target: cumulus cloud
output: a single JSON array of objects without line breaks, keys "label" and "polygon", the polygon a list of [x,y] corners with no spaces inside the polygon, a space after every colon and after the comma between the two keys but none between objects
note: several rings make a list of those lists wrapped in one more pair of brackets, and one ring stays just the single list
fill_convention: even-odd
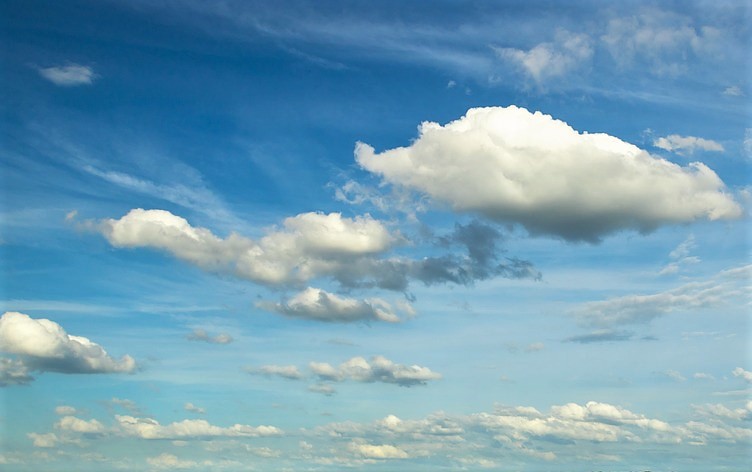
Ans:
[{"label": "cumulus cloud", "polygon": [[584,325],[606,328],[622,325],[647,323],[656,318],[673,312],[693,310],[714,306],[719,306],[733,299],[741,296],[749,291],[749,279],[752,272],[752,266],[742,266],[720,272],[708,280],[688,283],[673,289],[655,294],[643,295],[626,295],[601,301],[589,302],[573,310],[572,314]]},{"label": "cumulus cloud", "polygon": [[576,34],[563,30],[557,30],[555,41],[541,43],[527,51],[514,48],[494,48],[495,52],[501,59],[521,67],[536,83],[540,84],[548,80],[564,76],[580,67],[591,60],[593,53],[592,41],[589,36],[582,34]]},{"label": "cumulus cloud", "polygon": [[57,415],[66,416],[74,415],[77,411],[75,407],[70,406],[66,405],[62,405],[55,408],[55,412]]},{"label": "cumulus cloud", "polygon": [[69,87],[83,85],[91,85],[97,76],[91,67],[74,64],[70,64],[65,66],[57,66],[38,69],[39,74],[44,78],[58,86]]},{"label": "cumulus cloud", "polygon": [[424,385],[429,381],[440,379],[441,375],[432,371],[428,368],[416,365],[409,366],[397,364],[382,356],[375,356],[369,361],[362,357],[354,357],[336,367],[327,363],[311,362],[309,367],[313,374],[326,381],[339,381],[350,380],[369,383],[376,382],[389,383],[407,387],[418,385]]},{"label": "cumulus cloud", "polygon": [[[98,229],[114,247],[145,247],[159,249],[208,271],[226,273],[269,286],[299,287],[314,278],[327,277],[348,288],[366,288],[377,287],[390,290],[405,291],[411,278],[426,283],[453,283],[468,284],[479,278],[498,276],[512,278],[541,277],[530,262],[514,258],[498,263],[492,259],[476,260],[473,252],[467,257],[450,255],[414,260],[402,257],[378,257],[404,239],[401,235],[390,233],[383,224],[367,215],[352,219],[343,217],[338,213],[306,213],[285,219],[282,229],[270,230],[267,235],[257,241],[233,233],[223,240],[205,228],[191,226],[185,219],[163,210],[134,209],[118,220],[110,219],[88,225]],[[312,288],[300,295],[295,306],[284,303],[264,305],[267,309],[292,316],[320,317],[319,308],[335,302],[331,295]],[[352,307],[338,314],[346,318],[367,315],[370,309],[378,319],[394,319],[379,300],[373,299],[364,303],[344,304]],[[324,317],[331,320],[337,317]]]},{"label": "cumulus cloud", "polygon": [[338,213],[306,213],[285,219],[281,230],[273,231],[257,241],[232,233],[224,240],[207,229],[191,226],[185,219],[163,210],[134,209],[120,219],[108,219],[99,223],[98,229],[114,247],[148,247],[166,251],[178,258],[194,264],[206,270],[231,273],[258,283],[273,285],[284,284],[299,284],[319,275],[331,275],[344,264],[359,257],[379,253],[389,248],[397,239],[382,224],[368,215],[352,219],[343,217]]},{"label": "cumulus cloud", "polygon": [[136,364],[133,358],[127,355],[118,360],[111,358],[102,347],[85,337],[70,335],[58,324],[48,319],[35,319],[19,312],[5,312],[0,319],[0,351],[20,356],[23,362],[30,370],[47,371],[65,373],[133,373],[136,369]]},{"label": "cumulus cloud", "polygon": [[85,420],[72,416],[64,416],[55,423],[55,428],[65,431],[69,431],[77,433],[88,434],[94,434],[103,433],[107,430],[97,419]]},{"label": "cumulus cloud", "polygon": [[715,141],[692,136],[682,136],[674,134],[663,137],[659,137],[652,143],[655,147],[681,155],[692,154],[697,150],[721,152],[725,150],[722,145]]},{"label": "cumulus cloud", "polygon": [[0,358],[0,387],[3,387],[13,385],[27,385],[35,379],[29,374],[29,368],[21,360],[5,358]]},{"label": "cumulus cloud", "polygon": [[741,207],[726,193],[724,184],[714,172],[701,162],[682,167],[649,154],[635,146],[605,134],[579,133],[565,123],[539,112],[531,113],[524,108],[510,107],[471,108],[465,116],[444,126],[426,121],[419,127],[419,137],[408,146],[377,153],[371,146],[359,142],[355,149],[356,161],[365,169],[381,176],[387,182],[416,190],[452,207],[455,211],[479,213],[495,221],[520,224],[533,234],[549,234],[573,241],[596,241],[608,234],[628,229],[646,232],[667,224],[685,223],[704,218],[715,220],[741,216]]},{"label": "cumulus cloud", "polygon": [[278,436],[284,434],[281,430],[273,426],[260,426],[256,427],[240,424],[236,424],[226,428],[213,425],[204,420],[193,420],[189,419],[164,425],[151,418],[141,418],[124,415],[116,415],[117,429],[121,434],[146,439],[173,439],[227,437],[255,437]]},{"label": "cumulus cloud", "polygon": [[42,434],[33,432],[26,435],[32,440],[34,447],[43,448],[53,448],[59,443],[59,439],[55,433],[46,433]]},{"label": "cumulus cloud", "polygon": [[302,374],[296,366],[292,365],[266,365],[256,369],[248,369],[248,373],[254,373],[269,376],[275,376],[293,380],[298,380],[303,378]]},{"label": "cumulus cloud", "polygon": [[228,344],[232,342],[233,338],[229,334],[223,333],[218,334],[213,336],[209,335],[207,331],[203,329],[194,329],[192,333],[187,336],[187,340],[197,341],[201,341],[213,344]]},{"label": "cumulus cloud", "polygon": [[256,304],[259,308],[291,317],[330,322],[381,321],[394,323],[401,321],[395,310],[388,302],[379,298],[374,298],[363,300],[359,300],[335,295],[320,289],[309,287],[288,300],[277,303],[262,301]]}]

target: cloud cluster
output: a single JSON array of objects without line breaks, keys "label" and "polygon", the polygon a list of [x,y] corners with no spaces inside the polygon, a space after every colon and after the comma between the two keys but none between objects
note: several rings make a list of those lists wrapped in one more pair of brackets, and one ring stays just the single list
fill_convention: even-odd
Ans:
[{"label": "cloud cluster", "polygon": [[58,86],[67,87],[82,85],[91,85],[97,76],[91,67],[74,64],[70,64],[65,66],[57,66],[38,69],[39,74],[44,78]]},{"label": "cloud cluster", "polygon": [[565,123],[538,112],[532,113],[522,107],[471,108],[465,116],[444,126],[431,122],[421,123],[418,138],[408,146],[377,153],[371,146],[359,142],[355,149],[356,161],[365,169],[381,176],[387,182],[419,191],[462,212],[479,213],[495,221],[521,224],[532,234],[547,234],[574,241],[596,241],[608,234],[627,229],[647,232],[663,225],[689,222],[704,218],[713,220],[738,217],[741,213],[739,205],[726,193],[724,184],[716,174],[702,163],[693,163],[688,167],[682,167],[651,155],[635,146],[605,134],[579,133]]},{"label": "cloud cluster", "polygon": [[58,324],[48,319],[35,319],[25,314],[16,312],[5,312],[0,319],[0,351],[18,356],[19,360],[2,362],[3,378],[24,379],[26,370],[56,372],[71,374],[78,373],[86,374],[97,373],[133,373],[137,367],[133,358],[127,355],[118,360],[110,357],[104,348],[85,337],[70,335]]},{"label": "cloud cluster", "polygon": [[258,302],[256,306],[269,311],[295,318],[309,319],[328,322],[383,321],[392,323],[399,322],[400,318],[389,303],[379,298],[374,298],[363,300],[359,300],[335,295],[320,289],[310,287],[285,301],[277,303],[265,301]]},{"label": "cloud cluster", "polygon": [[[442,378],[441,374],[437,373],[426,367],[415,365],[407,365],[397,364],[382,356],[373,356],[370,361],[362,357],[353,357],[336,367],[328,363],[322,362],[309,362],[308,369],[312,376],[323,382],[335,382],[352,381],[366,383],[380,382],[407,387],[418,385],[424,385],[428,382]],[[300,380],[306,378],[296,366],[265,365],[259,368],[247,368],[248,373],[270,376],[276,376],[294,380]],[[312,385],[308,390],[329,395],[335,392],[328,383]]]},{"label": "cloud cluster", "polygon": [[692,136],[682,136],[674,134],[664,137],[660,137],[653,141],[653,145],[658,148],[663,149],[667,151],[674,152],[680,155],[691,154],[698,150],[720,152],[724,151],[723,145],[715,141]]},{"label": "cloud cluster", "polygon": [[710,279],[697,282],[691,282],[667,291],[646,295],[627,295],[600,301],[588,302],[573,310],[572,314],[584,325],[607,329],[622,325],[647,323],[656,318],[673,312],[699,309],[723,304],[748,292],[750,288],[748,283],[752,270],[752,266],[748,265],[722,271]]}]

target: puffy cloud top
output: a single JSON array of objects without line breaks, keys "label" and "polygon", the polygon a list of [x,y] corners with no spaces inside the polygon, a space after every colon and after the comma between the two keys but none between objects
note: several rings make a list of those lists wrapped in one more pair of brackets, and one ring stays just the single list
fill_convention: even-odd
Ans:
[{"label": "puffy cloud top", "polygon": [[741,214],[740,206],[726,193],[724,184],[714,172],[701,162],[682,167],[651,155],[635,146],[607,134],[579,133],[566,123],[539,112],[532,113],[521,107],[471,108],[464,117],[443,126],[433,122],[423,122],[419,128],[419,136],[411,145],[376,153],[373,147],[359,142],[355,149],[356,160],[364,169],[380,175],[388,182],[424,192],[436,200],[450,205],[456,211],[480,213],[496,221],[519,223],[532,233],[553,235],[569,240],[596,241],[607,234],[628,229],[646,232],[666,224],[684,223],[703,218],[712,220],[737,217]]},{"label": "puffy cloud top", "polygon": [[14,312],[5,312],[0,319],[0,351],[23,356],[24,364],[33,369],[37,370],[67,373],[127,373],[135,371],[136,364],[133,358],[127,355],[118,360],[114,359],[99,345],[84,337],[69,335],[59,324],[47,319],[34,319],[25,314]]}]

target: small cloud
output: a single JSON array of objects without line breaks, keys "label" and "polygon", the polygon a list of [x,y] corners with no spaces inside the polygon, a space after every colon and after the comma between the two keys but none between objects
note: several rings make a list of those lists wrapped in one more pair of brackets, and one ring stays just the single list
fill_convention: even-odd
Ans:
[{"label": "small cloud", "polygon": [[266,365],[256,369],[247,369],[248,373],[264,375],[269,377],[274,376],[292,380],[300,380],[303,376],[296,366],[292,365],[287,365],[283,366],[279,365]]},{"label": "small cloud", "polygon": [[525,349],[525,352],[531,353],[533,352],[537,352],[543,350],[545,347],[544,343],[540,342],[530,343]]},{"label": "small cloud", "polygon": [[663,376],[678,382],[683,382],[687,380],[682,374],[675,370],[667,370],[659,374],[663,375]]},{"label": "small cloud", "polygon": [[77,210],[73,210],[69,212],[68,212],[65,217],[65,221],[68,222],[74,221],[78,214],[78,212]]},{"label": "small cloud", "polygon": [[189,402],[185,403],[184,408],[186,411],[198,414],[204,414],[206,413],[205,409],[197,406]]},{"label": "small cloud", "polygon": [[745,95],[739,86],[728,86],[723,92],[724,95],[728,96],[737,97],[741,97]]},{"label": "small cloud", "polygon": [[693,374],[693,378],[699,380],[713,380],[716,378],[712,375],[707,373],[700,372],[698,372]]},{"label": "small cloud", "polygon": [[740,367],[736,367],[732,372],[735,377],[737,377],[741,378],[747,382],[752,384],[752,372],[746,370]]},{"label": "small cloud", "polygon": [[701,262],[701,258],[689,255],[696,246],[694,235],[691,234],[669,254],[670,262],[659,271],[659,275],[668,275],[678,273],[685,265],[694,264]]},{"label": "small cloud", "polygon": [[658,148],[681,155],[689,154],[693,154],[695,150],[719,152],[724,151],[723,145],[715,141],[692,136],[682,136],[674,134],[654,140],[653,145]]},{"label": "small cloud", "polygon": [[221,333],[215,336],[211,336],[203,329],[194,329],[192,333],[187,336],[187,339],[193,341],[201,341],[213,344],[228,344],[232,342],[233,338],[229,334]]},{"label": "small cloud", "polygon": [[83,85],[91,85],[98,76],[94,72],[92,68],[76,64],[71,64],[64,66],[59,66],[44,68],[38,68],[39,75],[58,86],[69,87]]},{"label": "small cloud", "polygon": [[564,342],[568,342],[584,344],[604,342],[611,342],[628,341],[633,338],[633,333],[626,331],[602,330],[598,330],[587,334],[574,336],[564,339]]},{"label": "small cloud", "polygon": [[332,386],[328,384],[318,383],[320,384],[314,384],[309,386],[308,391],[322,394],[327,396],[331,396],[336,393],[336,389]]},{"label": "small cloud", "polygon": [[76,414],[77,410],[73,406],[62,405],[55,408],[55,413],[58,415],[65,416],[72,415]]},{"label": "small cloud", "polygon": [[457,85],[456,81],[452,80],[451,80],[447,83],[446,87],[447,89],[451,89],[457,86]]}]

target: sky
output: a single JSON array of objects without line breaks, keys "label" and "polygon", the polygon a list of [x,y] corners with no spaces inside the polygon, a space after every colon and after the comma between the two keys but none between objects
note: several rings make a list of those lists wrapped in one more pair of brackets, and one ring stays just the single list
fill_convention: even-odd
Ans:
[{"label": "sky", "polygon": [[752,463],[752,351],[750,347],[750,221],[752,154],[749,3],[741,1],[306,1],[3,0],[0,7],[0,134],[0,468],[7,472],[163,470],[260,471],[743,471]]}]

